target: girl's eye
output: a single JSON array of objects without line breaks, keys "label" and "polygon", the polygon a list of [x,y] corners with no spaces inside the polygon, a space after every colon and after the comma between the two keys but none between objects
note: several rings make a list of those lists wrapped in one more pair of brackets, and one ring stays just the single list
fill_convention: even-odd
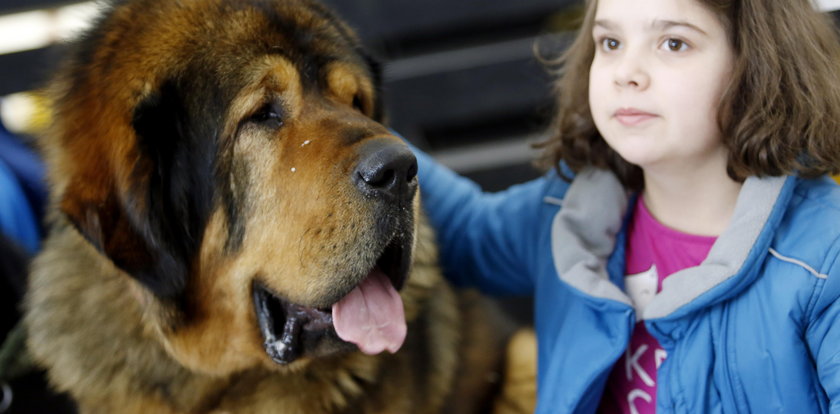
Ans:
[{"label": "girl's eye", "polygon": [[688,47],[687,43],[682,40],[674,38],[666,39],[665,45],[668,49],[668,50],[676,52],[681,51],[685,51]]},{"label": "girl's eye", "polygon": [[620,47],[620,43],[618,40],[611,38],[603,38],[601,41],[601,45],[604,50],[616,50]]}]

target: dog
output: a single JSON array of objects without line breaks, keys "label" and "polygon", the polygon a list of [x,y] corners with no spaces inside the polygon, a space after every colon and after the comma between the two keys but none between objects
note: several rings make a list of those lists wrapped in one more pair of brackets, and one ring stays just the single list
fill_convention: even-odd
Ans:
[{"label": "dog", "polygon": [[40,143],[50,174],[49,235],[31,270],[25,308],[28,347],[56,390],[69,393],[83,413],[389,413],[490,412],[502,386],[505,342],[512,331],[501,315],[473,293],[457,293],[445,283],[437,266],[434,236],[420,213],[416,160],[407,146],[384,126],[380,70],[351,29],[324,6],[312,0],[128,0],[113,3],[74,47],[49,86],[55,119]]}]

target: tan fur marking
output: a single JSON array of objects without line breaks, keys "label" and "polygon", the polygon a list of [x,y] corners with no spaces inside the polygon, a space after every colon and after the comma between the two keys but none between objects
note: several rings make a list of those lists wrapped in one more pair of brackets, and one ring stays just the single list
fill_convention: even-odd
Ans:
[{"label": "tan fur marking", "polygon": [[342,62],[334,62],[329,66],[327,80],[331,93],[342,103],[348,106],[352,106],[354,99],[358,99],[362,105],[361,111],[370,116],[373,109],[373,98],[374,94],[372,84],[368,78],[360,74],[358,68],[354,65]]}]

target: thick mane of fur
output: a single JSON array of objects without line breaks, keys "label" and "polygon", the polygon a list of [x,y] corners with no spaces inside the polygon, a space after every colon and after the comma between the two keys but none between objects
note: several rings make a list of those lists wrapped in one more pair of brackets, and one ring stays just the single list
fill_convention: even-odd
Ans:
[{"label": "thick mane of fur", "polygon": [[[367,142],[402,148],[406,145],[383,126],[378,68],[363,51],[352,31],[323,6],[308,0],[128,0],[115,3],[80,42],[52,83],[55,121],[40,143],[46,155],[51,188],[50,231],[42,252],[33,263],[25,306],[28,346],[56,389],[70,393],[84,413],[199,413],[203,412],[392,413],[482,412],[496,384],[489,379],[500,368],[503,343],[509,332],[483,300],[451,291],[437,269],[434,236],[424,222],[415,191],[396,202],[362,194],[352,178]],[[267,354],[252,295],[254,285],[265,286],[275,298],[304,308],[322,309],[339,300],[376,270],[377,260],[392,245],[405,245],[403,257],[412,257],[410,277],[400,291],[409,332],[400,352],[366,356],[328,330],[311,334],[294,360],[281,364]]]},{"label": "thick mane of fur", "polygon": [[[89,412],[156,413],[198,413],[231,406],[238,413],[261,412],[308,413],[353,412],[436,412],[449,397],[455,382],[460,323],[453,293],[442,281],[434,264],[435,253],[427,232],[420,245],[408,293],[425,297],[423,314],[409,315],[413,320],[410,330],[424,333],[425,339],[432,343],[409,342],[406,346],[413,351],[435,352],[434,358],[427,360],[405,355],[374,357],[358,354],[316,362],[295,371],[282,373],[256,368],[221,378],[192,371],[175,361],[161,344],[153,310],[140,300],[142,287],[104,258],[68,223],[59,221],[42,254],[36,259],[27,301],[30,350],[49,368],[49,380],[58,390],[68,392]],[[413,378],[417,383],[407,390],[403,378]],[[428,373],[420,379],[416,370]]]}]

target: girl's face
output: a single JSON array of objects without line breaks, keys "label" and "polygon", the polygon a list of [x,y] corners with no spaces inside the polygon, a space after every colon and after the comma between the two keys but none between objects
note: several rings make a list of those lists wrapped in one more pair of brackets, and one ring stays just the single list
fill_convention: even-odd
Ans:
[{"label": "girl's face", "polygon": [[655,169],[673,172],[675,167],[686,171],[705,166],[720,164],[725,168],[726,154],[717,123],[717,111],[720,97],[730,77],[734,54],[723,25],[715,14],[694,0],[598,0],[593,34],[596,50],[590,71],[589,97],[592,116],[599,131],[609,145],[626,160],[650,172]]}]

